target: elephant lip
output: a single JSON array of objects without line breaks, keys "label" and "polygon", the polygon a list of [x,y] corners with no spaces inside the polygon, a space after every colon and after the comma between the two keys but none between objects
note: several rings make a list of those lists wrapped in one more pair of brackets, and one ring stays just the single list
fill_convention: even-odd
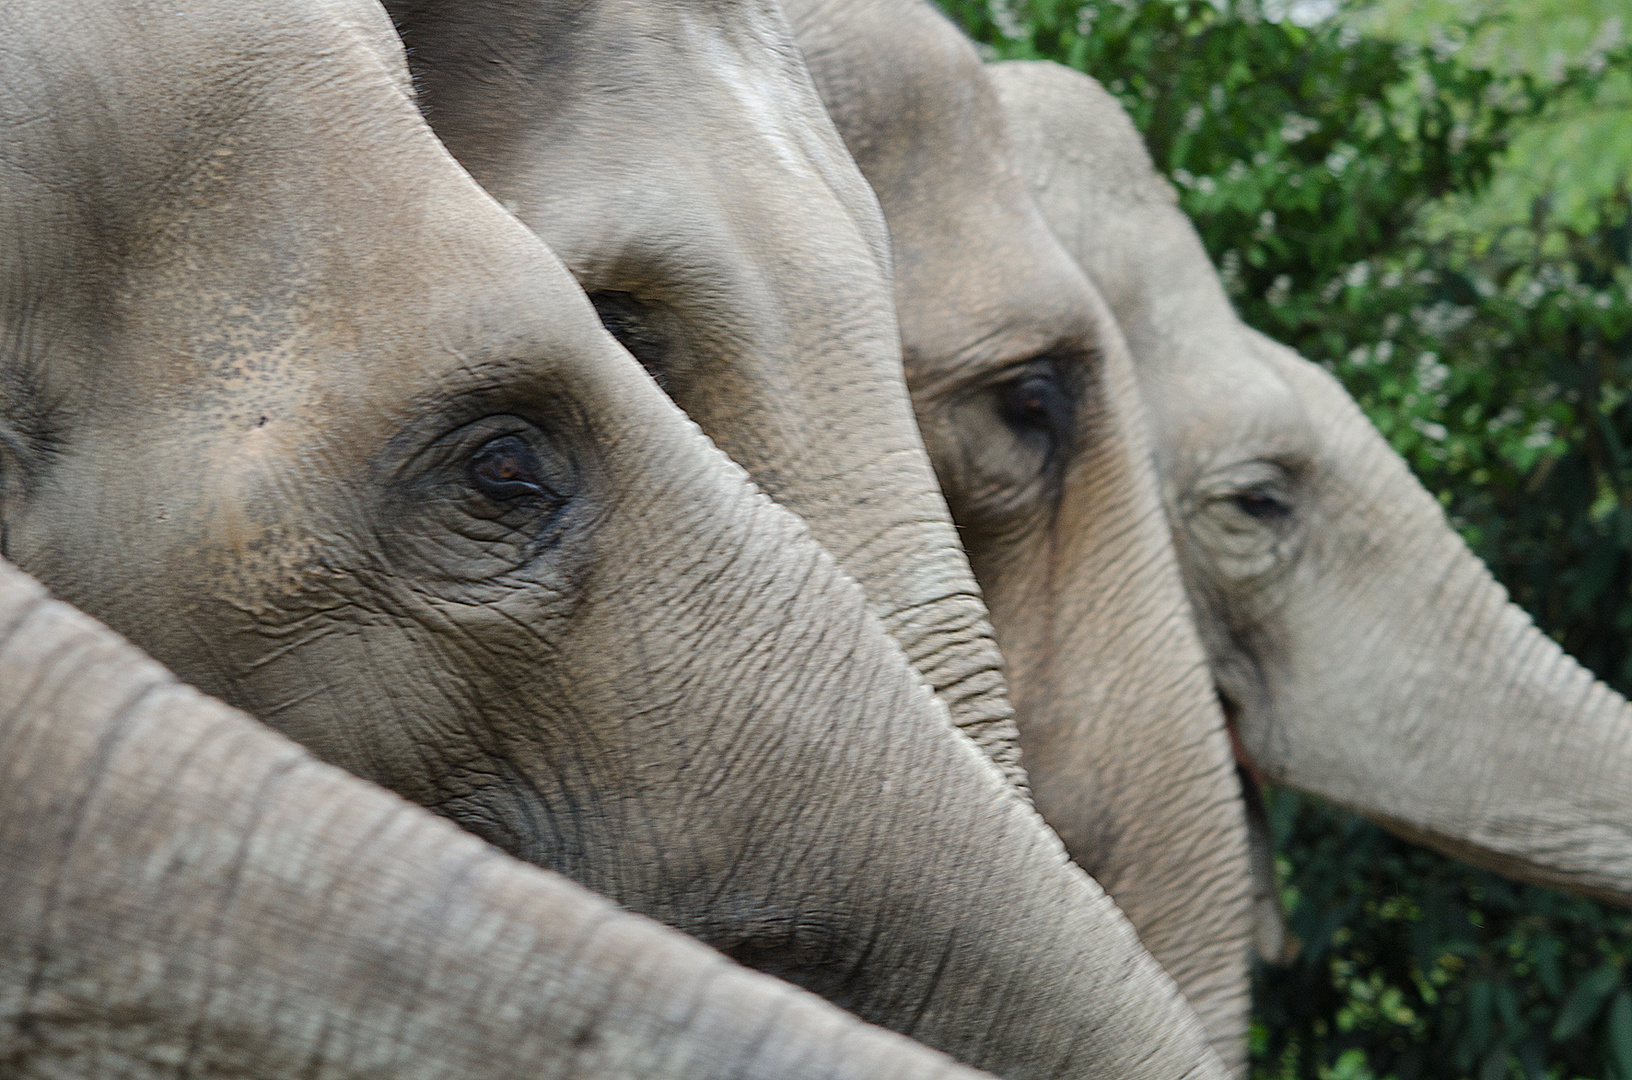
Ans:
[{"label": "elephant lip", "polygon": [[1232,753],[1237,764],[1245,779],[1249,779],[1255,787],[1261,789],[1266,785],[1266,778],[1246,749],[1239,733],[1235,704],[1225,695],[1219,693],[1218,697],[1225,717],[1225,729],[1229,739]]}]

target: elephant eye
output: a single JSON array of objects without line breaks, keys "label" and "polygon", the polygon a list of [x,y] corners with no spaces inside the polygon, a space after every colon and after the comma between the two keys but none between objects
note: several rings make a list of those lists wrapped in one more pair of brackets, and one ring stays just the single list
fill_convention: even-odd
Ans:
[{"label": "elephant eye", "polygon": [[543,468],[536,452],[525,440],[515,435],[506,435],[487,442],[469,459],[468,474],[473,487],[494,501],[511,502],[526,498],[546,497],[553,495],[543,480]]},{"label": "elephant eye", "polygon": [[648,372],[666,393],[671,393],[667,340],[657,326],[658,321],[649,306],[628,292],[600,291],[590,294],[590,299],[604,327]]},{"label": "elephant eye", "polygon": [[1271,523],[1281,521],[1290,515],[1291,508],[1286,501],[1274,493],[1262,490],[1248,490],[1235,495],[1232,500],[1237,509],[1251,518],[1262,522]]},{"label": "elephant eye", "polygon": [[1047,440],[1050,452],[1070,442],[1074,404],[1053,366],[1032,366],[1020,377],[1000,388],[1000,409],[1004,420],[1017,435],[1031,440]]}]

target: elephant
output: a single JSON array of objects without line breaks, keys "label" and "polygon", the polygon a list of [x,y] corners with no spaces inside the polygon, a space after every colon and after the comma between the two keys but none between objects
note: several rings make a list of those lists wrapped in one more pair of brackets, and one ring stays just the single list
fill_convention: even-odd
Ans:
[{"label": "elephant", "polygon": [[1206,1077],[1222,1073],[1194,1016],[1109,899],[1077,868],[1001,771],[958,731],[830,555],[709,443],[605,329],[562,263],[456,165],[418,113],[401,44],[373,0],[131,2],[110,19],[94,0],[22,0],[0,9],[0,124],[7,130],[0,211],[0,554],[194,685],[287,734],[318,756],[451,818],[486,841],[965,1061],[1009,1076]]},{"label": "elephant", "polygon": [[[761,0],[711,5],[603,0],[571,7],[478,0],[385,0],[408,51],[423,112],[447,147],[481,184],[552,246],[590,295],[605,324],[710,437],[782,504],[797,511],[867,594],[870,603],[965,730],[1003,765],[1012,762],[1009,716],[989,627],[915,431],[900,368],[899,337],[881,270],[889,255],[878,208],[810,85],[778,8]],[[1216,711],[1197,644],[1186,637],[1193,662],[1186,705],[1198,720]],[[1140,829],[1149,816],[1138,806],[1109,826],[1103,805],[1079,800],[1074,810],[1084,829]],[[1187,631],[1177,587],[1154,597],[1168,612],[1137,627],[1137,636]],[[1141,895],[1165,910],[1173,874],[1151,874],[1140,868]],[[1206,747],[1207,766],[1228,786],[1228,752],[1222,742]],[[1143,695],[1127,684],[1120,697],[1100,698],[1097,711],[1115,712]],[[1150,527],[1161,528],[1155,495],[1141,489],[1128,497],[1150,508]],[[1190,966],[1215,969],[1243,964],[1238,950]],[[1216,905],[1231,883],[1220,880],[1201,901]],[[1098,714],[1084,701],[1071,716],[1080,725]],[[1173,866],[1191,874],[1191,857],[1174,852]],[[1225,822],[1215,843],[1240,845]],[[1164,831],[1146,829],[1147,847],[1160,844]],[[1148,678],[1167,682],[1173,675],[1153,665]],[[1246,1013],[1243,996],[1233,1004],[1239,1029]],[[843,388],[845,409],[833,409],[833,388]],[[1225,920],[1245,924],[1225,898]]]},{"label": "elephant", "polygon": [[787,0],[786,7],[820,93],[882,206],[893,244],[896,296],[907,378],[921,430],[986,600],[1004,657],[1034,802],[1070,852],[1112,895],[1204,1021],[1215,1048],[1235,1073],[1245,1068],[1249,948],[1253,911],[1245,808],[1224,721],[1171,545],[1130,357],[1105,303],[1051,232],[1017,167],[987,70],[961,32],[920,0]]},{"label": "elephant", "polygon": [[1194,229],[1116,99],[1090,78],[1054,64],[998,64],[991,70],[1028,180],[1054,231],[1103,292],[1127,338],[1147,411],[1170,529],[1214,677],[1247,762],[1269,780],[1324,796],[1429,847],[1513,877],[1625,905],[1632,893],[1632,708],[1540,631],[1455,533],[1439,505],[1329,372],[1239,321]]},{"label": "elephant", "polygon": [[342,1076],[517,1078],[548,1075],[596,1078],[673,1077],[975,1079],[978,1075],[765,975],[748,972],[685,936],[626,912],[558,876],[506,857],[452,824],[329,765],[250,718],[183,686],[128,644],[0,561],[0,986],[0,1072],[9,1077],[253,1077],[265,1080]]},{"label": "elephant", "polygon": [[[1055,642],[1010,628],[1064,613],[1118,622],[1143,603],[1131,592],[1094,597],[1092,576],[1066,571],[1060,553],[1098,545],[1103,559],[1177,578],[1218,711],[1211,712],[1245,773],[1319,793],[1417,841],[1513,876],[1625,904],[1629,898],[1628,707],[1539,632],[1454,534],[1442,511],[1330,375],[1237,320],[1200,243],[1116,102],[1085,77],[1051,64],[993,64],[986,82],[966,71],[956,85],[895,53],[892,44],[936,21],[925,6],[795,0],[792,15],[819,89],[882,204],[895,246],[896,292],[913,403],[1006,654],[1024,755],[1038,806],[1084,865],[1097,867],[1125,837],[1073,838],[1069,788],[1115,799],[1105,779],[1150,766],[1148,742],[1112,740],[1089,728],[1067,729],[1063,747],[1048,709],[1071,698]],[[1178,976],[1226,1060],[1239,1068],[1245,1051],[1231,1029],[1245,984],[1184,978],[1187,950],[1209,947],[1209,928],[1186,920],[1183,906],[1141,915],[1132,899],[1124,904],[1152,950]],[[1057,248],[1017,221],[1010,177],[1019,177],[1048,226],[1109,306],[1085,346],[1059,347],[1057,293],[1037,283]],[[1098,495],[1090,479],[1114,456],[1153,471],[1161,530],[1147,530],[1149,512]],[[1239,882],[1248,864],[1232,846],[1225,866],[1197,856],[1191,898],[1223,874]],[[1028,470],[1013,469],[1012,434],[1017,416],[1037,429]],[[1171,763],[1156,785],[1158,800],[1182,799],[1193,766]],[[1019,525],[983,525],[984,507],[1021,508]],[[1006,357],[1033,358],[1018,381],[993,380]],[[1049,535],[1041,541],[1022,508],[1041,497]],[[1114,392],[1121,360],[1131,361],[1136,396]],[[974,392],[989,384],[1008,394],[993,407]],[[1192,836],[1217,828],[1216,816],[1199,815]],[[1033,295],[1030,314],[1014,308],[1015,293]],[[1177,850],[1192,856],[1212,845],[1179,841]],[[1191,671],[1189,645],[1172,668]],[[1004,347],[994,326],[1026,345]],[[1116,876],[1100,873],[1120,903]],[[1005,220],[1007,230],[970,225]]]},{"label": "elephant", "polygon": [[862,586],[875,612],[964,729],[1023,787],[1001,659],[979,595],[918,434],[901,372],[899,338],[888,280],[888,240],[879,207],[821,106],[776,0],[594,0],[569,4],[503,0],[386,0],[406,44],[420,103],[436,134],[479,183],[546,241],[589,294],[605,324],[698,426],[775,500],[804,518],[816,538]]}]

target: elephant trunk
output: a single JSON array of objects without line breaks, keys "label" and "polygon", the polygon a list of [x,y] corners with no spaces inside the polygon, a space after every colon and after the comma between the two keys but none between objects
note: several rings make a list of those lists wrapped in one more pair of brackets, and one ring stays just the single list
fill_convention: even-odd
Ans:
[{"label": "elephant trunk", "polygon": [[314,758],[260,724],[179,684],[126,643],[0,562],[0,883],[0,1074],[23,1077],[191,1076],[666,1076],[975,1078],[944,1058],[764,976],[742,970],[701,945],[616,907],[555,875],[516,863],[445,822]]},{"label": "elephant trunk", "polygon": [[[1404,715],[1415,728],[1446,728],[1408,768],[1410,787],[1419,794],[1418,800],[1374,803],[1370,813],[1393,830],[1446,853],[1506,875],[1632,906],[1632,704],[1603,684],[1538,629],[1471,553],[1464,553],[1444,603],[1466,608],[1465,620],[1442,638],[1438,670],[1453,674],[1418,681],[1416,708]],[[1433,761],[1453,762],[1473,758],[1471,769],[1432,767]]]},{"label": "elephant trunk", "polygon": [[1257,347],[1295,387],[1333,437],[1318,469],[1337,490],[1319,501],[1340,509],[1340,518],[1312,530],[1298,605],[1287,613],[1297,624],[1286,649],[1269,658],[1267,722],[1246,733],[1252,754],[1271,776],[1356,809],[1410,838],[1510,876],[1628,904],[1632,897],[1632,705],[1595,679],[1539,630],[1450,527],[1440,507],[1329,375],[1276,344],[1255,336]]},{"label": "elephant trunk", "polygon": [[1246,1069],[1250,909],[1245,820],[1224,720],[1178,573],[1151,465],[1141,454],[1147,440],[1132,370],[1107,312],[1101,312],[1105,338],[1098,392],[1086,395],[1097,413],[1081,422],[1099,437],[1069,470],[1042,557],[1029,558],[1032,574],[990,572],[993,617],[1009,666],[1024,756],[1038,810],[1060,834],[1073,858],[1107,890],[1193,1007],[1226,1065],[1239,1076]]},{"label": "elephant trunk", "polygon": [[[965,1062],[1010,1077],[1092,1076],[1130,1080],[1224,1075],[1195,1017],[1112,900],[1066,856],[1058,838],[971,741],[958,735],[867,610],[866,598],[790,515],[775,512],[751,495],[755,526],[730,590],[710,589],[681,579],[665,611],[705,603],[693,616],[719,634],[698,642],[720,679],[742,690],[718,726],[691,735],[671,756],[680,768],[756,772],[732,797],[699,795],[697,827],[662,835],[644,813],[612,823],[610,835],[627,845],[649,836],[653,857],[629,862],[667,868],[638,890],[628,878],[603,880],[622,902],[698,935],[737,959],[811,989],[870,1021],[888,1025]],[[727,522],[745,495],[723,489],[702,501],[714,521]],[[638,667],[619,694],[651,681],[652,671]],[[586,864],[586,884],[600,887],[602,870]],[[645,566],[662,555],[655,549],[634,562]],[[631,597],[635,589],[613,587],[608,596]],[[604,608],[604,616],[625,623],[630,616]],[[601,819],[620,805],[603,799]],[[661,502],[641,500],[646,516]]]},{"label": "elephant trunk", "polygon": [[[941,596],[927,602],[887,606],[876,597],[887,589],[874,587],[868,593],[889,634],[900,644],[910,663],[947,707],[953,723],[991,758],[1012,782],[1024,789],[1028,782],[1016,751],[1015,721],[1004,674],[1004,664],[984,604],[964,556],[953,541],[952,530],[935,521],[934,531],[947,533],[944,544],[925,543],[919,549],[919,574],[933,566],[945,580]],[[861,560],[841,560],[841,566],[866,565]],[[910,580],[909,575],[899,574],[897,579]]]}]

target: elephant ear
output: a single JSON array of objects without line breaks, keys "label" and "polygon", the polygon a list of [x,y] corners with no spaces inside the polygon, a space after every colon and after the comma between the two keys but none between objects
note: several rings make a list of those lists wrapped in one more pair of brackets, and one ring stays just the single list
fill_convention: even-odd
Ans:
[{"label": "elephant ear", "polygon": [[0,1075],[192,1076],[609,1077],[976,1077],[935,1052],[863,1023],[794,987],[738,967],[696,941],[622,910],[562,878],[517,862],[428,812],[328,765],[255,721],[179,683],[135,648],[0,559]]}]

